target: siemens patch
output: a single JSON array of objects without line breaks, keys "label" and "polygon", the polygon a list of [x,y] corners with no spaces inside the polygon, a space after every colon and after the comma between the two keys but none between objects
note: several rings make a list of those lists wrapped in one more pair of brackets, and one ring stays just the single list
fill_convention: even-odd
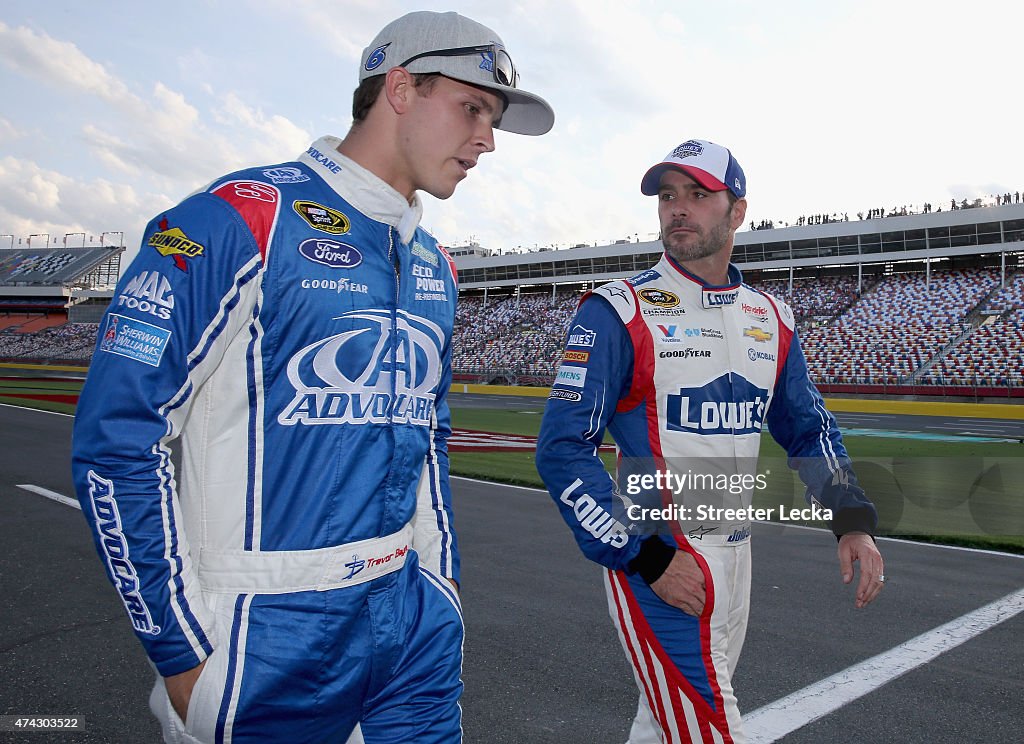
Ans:
[{"label": "siemens patch", "polygon": [[155,367],[158,366],[171,335],[171,331],[129,317],[116,314],[109,314],[106,319],[106,326],[103,332],[99,350],[105,352],[123,356]]},{"label": "siemens patch", "polygon": [[114,496],[114,484],[90,470],[88,474],[89,496],[103,558],[135,630],[148,635],[158,635],[162,629],[154,624],[151,614],[141,594],[138,574],[130,559],[128,544],[123,534],[122,523]]},{"label": "siemens patch", "polygon": [[560,367],[554,383],[556,385],[567,385],[575,387],[583,387],[587,376],[587,369],[582,367],[568,366],[564,365]]}]

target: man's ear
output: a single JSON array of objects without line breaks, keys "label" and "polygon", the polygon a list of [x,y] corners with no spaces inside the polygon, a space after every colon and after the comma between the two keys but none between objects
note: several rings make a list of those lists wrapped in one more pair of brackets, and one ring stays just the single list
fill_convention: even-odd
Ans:
[{"label": "man's ear", "polygon": [[744,223],[747,206],[746,198],[740,198],[732,207],[731,229],[735,231],[737,229]]},{"label": "man's ear", "polygon": [[404,113],[408,110],[410,99],[415,88],[415,84],[412,74],[402,67],[394,67],[386,73],[383,92],[388,105],[398,114]]}]

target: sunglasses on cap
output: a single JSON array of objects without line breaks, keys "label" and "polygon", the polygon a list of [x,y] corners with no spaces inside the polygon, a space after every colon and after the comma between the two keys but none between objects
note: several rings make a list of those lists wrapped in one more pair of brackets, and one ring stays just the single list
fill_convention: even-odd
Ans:
[{"label": "sunglasses on cap", "polygon": [[480,64],[481,69],[489,69],[492,73],[495,81],[500,85],[512,88],[517,88],[518,75],[510,57],[503,49],[498,48],[496,44],[487,44],[474,46],[429,51],[418,54],[404,61],[400,66],[405,67],[415,60],[426,57],[447,57],[468,56],[479,53],[483,55],[484,61]]}]

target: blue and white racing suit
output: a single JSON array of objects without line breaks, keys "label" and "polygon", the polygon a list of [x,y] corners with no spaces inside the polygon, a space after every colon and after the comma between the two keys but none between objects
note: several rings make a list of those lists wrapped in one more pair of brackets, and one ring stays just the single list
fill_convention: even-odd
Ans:
[{"label": "blue and white racing suit", "polygon": [[418,198],[410,205],[398,192],[336,151],[337,138],[322,138],[294,162],[244,170],[219,179],[149,223],[138,255],[119,284],[102,326],[74,426],[73,469],[78,495],[100,554],[140,640],[161,676],[178,674],[205,661],[184,722],[173,712],[160,678],[150,701],[169,741],[344,741],[358,723],[368,743],[460,741],[462,613],[452,585],[460,573],[448,482],[450,347],[457,288],[450,258],[418,224],[422,210]]},{"label": "blue and white racing suit", "polygon": [[[761,430],[764,425],[788,453],[790,466],[798,471],[815,506],[831,510],[835,533],[875,530],[876,512],[858,485],[834,419],[810,380],[788,306],[742,283],[739,270],[730,265],[728,286],[711,287],[664,255],[657,265],[629,280],[612,282],[585,296],[570,326],[563,360],[548,400],[537,450],[537,468],[586,556],[605,567],[609,608],[642,695],[629,742],[744,742],[731,679],[745,635],[749,605],[750,571],[749,512],[724,512],[738,503],[706,501],[702,511],[665,481],[639,489],[635,485],[659,474],[741,478],[748,499],[756,479]],[[706,604],[698,618],[663,602],[648,586],[663,573],[677,549],[692,554],[705,576]],[[597,455],[606,429],[613,435],[619,454],[616,484]],[[671,517],[656,529],[639,514],[647,506]]]}]

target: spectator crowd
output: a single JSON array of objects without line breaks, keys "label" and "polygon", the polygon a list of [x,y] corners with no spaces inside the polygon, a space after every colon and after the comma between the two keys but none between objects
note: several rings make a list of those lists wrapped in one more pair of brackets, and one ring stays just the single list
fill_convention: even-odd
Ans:
[{"label": "spectator crowd", "polygon": [[[969,269],[920,273],[867,277],[860,287],[854,275],[754,282],[754,286],[783,299],[792,307],[813,380],[822,383],[1024,386],[1024,273],[1019,273],[1000,288],[1000,273],[994,269]],[[550,385],[558,367],[566,330],[581,296],[575,291],[525,293],[521,291],[503,295],[464,295],[459,298],[453,342],[453,373],[457,381]],[[28,334],[7,317],[7,327],[0,330],[0,359],[87,362],[92,354],[99,325],[95,323],[67,323]],[[21,325],[30,325],[30,315]]]}]

